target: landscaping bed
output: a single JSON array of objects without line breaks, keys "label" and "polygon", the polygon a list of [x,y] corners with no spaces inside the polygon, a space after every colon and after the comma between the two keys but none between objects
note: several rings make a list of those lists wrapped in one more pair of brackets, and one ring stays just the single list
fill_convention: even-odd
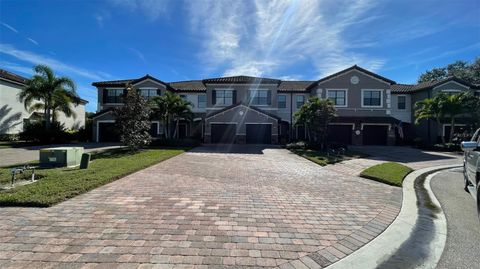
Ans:
[{"label": "landscaping bed", "polygon": [[392,162],[385,163],[379,164],[368,168],[361,172],[360,176],[365,178],[370,179],[391,185],[398,186],[402,186],[403,180],[409,173],[413,171],[411,168],[398,163]]},{"label": "landscaping bed", "polygon": [[[88,169],[68,168],[38,169],[37,173],[40,180],[34,183],[17,187],[13,189],[0,192],[0,206],[24,206],[45,207],[53,205],[108,183],[182,153],[186,150],[179,148],[166,149],[151,148],[132,154],[123,149],[116,149],[92,154],[92,160]],[[10,171],[11,167],[0,168],[0,183],[4,184],[10,182],[11,176]]]},{"label": "landscaping bed", "polygon": [[288,149],[292,152],[298,155],[318,164],[322,166],[325,166],[329,164],[333,164],[344,161],[349,159],[366,157],[367,155],[356,152],[346,150],[345,152],[339,153],[334,154],[321,151],[306,149]]}]

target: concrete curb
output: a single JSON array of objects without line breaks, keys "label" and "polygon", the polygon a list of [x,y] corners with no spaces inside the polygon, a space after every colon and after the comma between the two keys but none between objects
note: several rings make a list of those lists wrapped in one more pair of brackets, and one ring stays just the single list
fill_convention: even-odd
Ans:
[{"label": "concrete curb", "polygon": [[[445,215],[440,211],[433,220],[435,231],[429,245],[427,246],[425,258],[417,254],[415,258],[419,258],[415,265],[410,267],[406,266],[402,267],[402,263],[398,261],[403,259],[396,254],[413,233],[416,225],[419,218],[419,210],[418,201],[415,189],[415,180],[423,175],[432,173],[441,170],[459,167],[459,165],[443,165],[417,170],[411,173],[405,178],[403,186],[403,198],[401,210],[397,217],[387,229],[374,239],[353,253],[326,268],[332,269],[343,268],[391,268],[392,264],[386,266],[386,261],[393,257],[397,260],[398,269],[399,268],[435,268],[442,254],[446,239],[447,228]],[[430,187],[430,180],[434,175],[430,175],[425,179],[424,187],[427,191],[431,199],[431,203],[438,208],[441,208],[440,204],[433,193]],[[410,259],[407,256],[405,260]]]}]

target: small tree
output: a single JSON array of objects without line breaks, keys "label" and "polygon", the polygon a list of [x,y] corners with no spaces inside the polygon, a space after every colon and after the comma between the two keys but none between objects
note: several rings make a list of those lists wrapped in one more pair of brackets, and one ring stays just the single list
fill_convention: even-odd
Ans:
[{"label": "small tree", "polygon": [[[193,113],[191,109],[192,104],[189,102],[184,100],[177,94],[171,92],[167,92],[162,96],[154,97],[152,100],[152,107],[154,116],[161,119],[164,130],[165,137],[168,138],[175,137],[179,122],[182,119],[189,121],[193,118]],[[172,133],[171,129],[172,125],[176,126],[175,127]]]},{"label": "small tree", "polygon": [[148,101],[129,85],[126,90],[126,93],[124,97],[124,106],[114,109],[114,114],[116,118],[116,126],[120,133],[120,141],[132,151],[136,151],[150,143],[152,138],[149,133],[150,125],[150,118],[151,110],[148,104]]},{"label": "small tree", "polygon": [[52,69],[45,65],[38,65],[34,67],[35,74],[29,81],[27,87],[21,90],[18,96],[20,101],[23,102],[26,109],[44,109],[44,118],[46,129],[49,130],[52,121],[52,117],[51,115],[57,111],[62,111],[68,116],[73,115],[69,105],[72,103],[76,103],[76,87],[74,81],[67,77],[56,77]]},{"label": "small tree", "polygon": [[[445,95],[438,95],[432,98],[428,98],[418,102],[415,105],[415,124],[419,124],[421,120],[426,120],[433,119],[437,124],[437,126],[441,126],[441,119],[443,118],[444,112],[440,104],[442,99],[446,97]],[[441,139],[443,144],[445,144],[445,138],[442,133]]]},{"label": "small tree", "polygon": [[457,117],[466,113],[467,111],[466,101],[468,97],[468,93],[461,93],[457,94],[447,95],[445,97],[440,99],[440,106],[443,111],[444,115],[446,116],[450,123],[450,132],[449,143],[452,143],[454,132],[456,120]]},{"label": "small tree", "polygon": [[326,99],[320,99],[317,97],[312,97],[294,114],[295,122],[295,126],[304,125],[308,132],[308,141],[318,146],[322,149],[326,149],[326,144],[328,128],[328,124],[336,117],[336,111],[333,104],[330,100]]}]

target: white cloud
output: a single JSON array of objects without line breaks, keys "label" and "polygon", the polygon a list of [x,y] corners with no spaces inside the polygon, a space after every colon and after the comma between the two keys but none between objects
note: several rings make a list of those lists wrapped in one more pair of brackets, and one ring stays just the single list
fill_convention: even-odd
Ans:
[{"label": "white cloud", "polygon": [[19,33],[17,32],[19,31],[10,25],[6,23],[2,22],[1,24],[8,29],[15,33]]},{"label": "white cloud", "polygon": [[[280,0],[268,1],[258,0],[254,2],[232,1],[220,1],[196,1],[186,2],[189,13],[191,30],[202,42],[202,52],[199,56],[211,70],[220,71],[216,68],[221,67],[225,75],[237,75],[242,74],[259,76],[264,75],[268,76],[277,75],[282,71],[295,64],[311,64],[318,74],[316,78],[355,64],[359,64],[375,71],[384,64],[384,60],[355,52],[354,48],[372,46],[373,42],[367,40],[356,46],[351,46],[352,40],[347,40],[345,32],[352,26],[358,26],[358,23],[371,22],[380,16],[370,16],[369,11],[376,5],[372,0],[346,1],[322,1],[310,0],[294,1]],[[342,8],[338,13],[331,10],[337,6]]]},{"label": "white cloud", "polygon": [[153,21],[157,19],[162,15],[166,14],[169,3],[169,0],[110,0],[113,4],[120,7],[132,12],[141,12],[149,19]]},{"label": "white cloud", "polygon": [[143,54],[144,53],[142,53],[138,50],[134,48],[130,48],[132,47],[128,48],[128,50],[132,52],[135,56],[139,58],[141,61],[146,62],[146,60]]},{"label": "white cloud", "polygon": [[4,54],[9,55],[19,60],[33,64],[44,64],[49,66],[53,69],[66,74],[70,73],[78,75],[88,79],[97,80],[105,80],[105,73],[96,72],[88,70],[61,62],[55,59],[43,55],[37,54],[33,52],[16,49],[13,45],[0,43],[0,53]]},{"label": "white cloud", "polygon": [[38,46],[39,44],[37,41],[31,38],[28,38],[27,36],[27,40],[34,44]]}]

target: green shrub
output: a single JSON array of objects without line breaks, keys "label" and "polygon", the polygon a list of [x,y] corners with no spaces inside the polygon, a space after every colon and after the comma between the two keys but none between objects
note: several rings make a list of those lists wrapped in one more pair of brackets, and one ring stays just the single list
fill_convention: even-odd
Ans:
[{"label": "green shrub", "polygon": [[302,141],[300,141],[298,142],[290,143],[286,145],[286,148],[289,149],[303,149],[303,150],[307,148],[307,146],[306,142]]},{"label": "green shrub", "polygon": [[48,143],[64,143],[73,141],[77,140],[77,136],[76,132],[67,132],[62,124],[55,122],[52,123],[49,130],[46,129],[44,122],[32,122],[24,125],[24,131],[20,135],[21,140],[33,142]]}]

